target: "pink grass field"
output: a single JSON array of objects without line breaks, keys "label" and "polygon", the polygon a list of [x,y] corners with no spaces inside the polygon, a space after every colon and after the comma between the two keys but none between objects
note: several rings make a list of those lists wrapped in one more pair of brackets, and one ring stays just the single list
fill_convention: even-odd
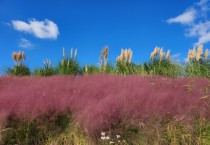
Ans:
[{"label": "pink grass field", "polygon": [[208,107],[205,106],[204,99],[199,98],[210,95],[210,82],[208,79],[200,78],[182,78],[176,79],[160,77],[127,76],[103,75],[90,75],[88,76],[63,76],[41,77],[22,77],[6,76],[0,77],[0,115],[1,121],[5,121],[10,116],[35,118],[48,113],[50,111],[58,113],[67,109],[71,109],[76,120],[90,133],[107,127],[119,124],[120,121],[125,120],[133,120],[136,122],[143,122],[151,117],[158,117],[160,118],[168,115],[175,119],[180,119],[184,121],[190,121],[194,116],[199,115],[207,117],[210,112]]}]

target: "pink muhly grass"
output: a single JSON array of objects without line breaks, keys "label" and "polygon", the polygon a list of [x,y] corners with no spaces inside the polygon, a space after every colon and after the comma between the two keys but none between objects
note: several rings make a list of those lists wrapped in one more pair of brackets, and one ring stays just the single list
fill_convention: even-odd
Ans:
[{"label": "pink muhly grass", "polygon": [[206,95],[200,90],[210,85],[208,79],[197,78],[193,78],[194,82],[196,82],[196,86],[190,91],[187,90],[187,85],[191,82],[192,78],[173,79],[169,78],[159,77],[149,78],[151,77],[133,76],[99,75],[91,75],[89,76],[80,76],[76,77],[72,76],[33,77],[14,77],[8,76],[0,77],[0,119],[5,119],[10,116],[20,117],[18,118],[27,117],[33,119],[46,114],[50,112],[57,113],[70,109],[72,111],[75,118],[87,131],[90,134],[98,133],[102,130],[118,125],[123,119],[133,119],[137,122],[143,122],[150,118],[155,117],[161,118],[169,115],[172,117],[181,118],[185,121],[189,121],[197,115],[201,115],[208,116],[209,110],[203,107],[203,102],[200,98]]}]

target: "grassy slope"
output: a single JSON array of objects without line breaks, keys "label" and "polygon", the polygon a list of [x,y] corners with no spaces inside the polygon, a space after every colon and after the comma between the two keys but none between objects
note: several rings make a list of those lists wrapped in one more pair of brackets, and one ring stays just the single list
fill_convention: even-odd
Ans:
[{"label": "grassy slope", "polygon": [[209,111],[204,108],[202,97],[210,94],[203,90],[205,88],[209,89],[209,80],[196,78],[192,79],[188,78],[178,79],[174,79],[159,77],[149,78],[151,77],[131,76],[123,77],[125,76],[99,75],[93,75],[91,76],[64,76],[42,77],[19,77],[5,76],[0,78],[0,116],[2,120],[11,115],[16,115],[19,117],[27,116],[30,118],[35,118],[50,111],[60,112],[69,108],[73,111],[74,116],[81,125],[86,128],[88,133],[93,134],[98,133],[102,130],[111,126],[117,125],[122,119],[127,119],[132,118],[138,121],[144,122],[148,118],[152,116],[164,117],[166,115],[170,114],[171,117],[182,118],[183,121],[188,122],[191,120],[192,116],[200,114],[206,116]]}]

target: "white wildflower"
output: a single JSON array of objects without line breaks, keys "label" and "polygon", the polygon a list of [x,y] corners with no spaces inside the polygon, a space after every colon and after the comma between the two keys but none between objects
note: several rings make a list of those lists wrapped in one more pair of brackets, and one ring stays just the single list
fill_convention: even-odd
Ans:
[{"label": "white wildflower", "polygon": [[105,136],[105,132],[101,132],[101,136]]}]

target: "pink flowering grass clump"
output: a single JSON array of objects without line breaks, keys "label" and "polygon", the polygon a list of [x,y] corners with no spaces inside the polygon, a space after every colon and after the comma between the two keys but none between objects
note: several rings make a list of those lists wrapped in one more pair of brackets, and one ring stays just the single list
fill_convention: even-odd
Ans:
[{"label": "pink flowering grass clump", "polygon": [[186,123],[191,122],[196,116],[203,116],[208,119],[209,109],[207,102],[202,97],[208,97],[210,94],[210,84],[208,79],[200,78],[176,78],[176,79],[161,77],[128,76],[106,75],[92,75],[88,76],[63,76],[41,77],[22,77],[6,76],[0,77],[0,117],[1,121],[7,120],[8,117],[25,118],[34,119],[49,113],[56,114],[70,109],[74,117],[89,134],[98,134],[99,132],[116,126],[123,122],[129,121],[133,121],[134,123],[145,122],[151,118],[160,118],[169,117],[172,119],[178,119]]}]

